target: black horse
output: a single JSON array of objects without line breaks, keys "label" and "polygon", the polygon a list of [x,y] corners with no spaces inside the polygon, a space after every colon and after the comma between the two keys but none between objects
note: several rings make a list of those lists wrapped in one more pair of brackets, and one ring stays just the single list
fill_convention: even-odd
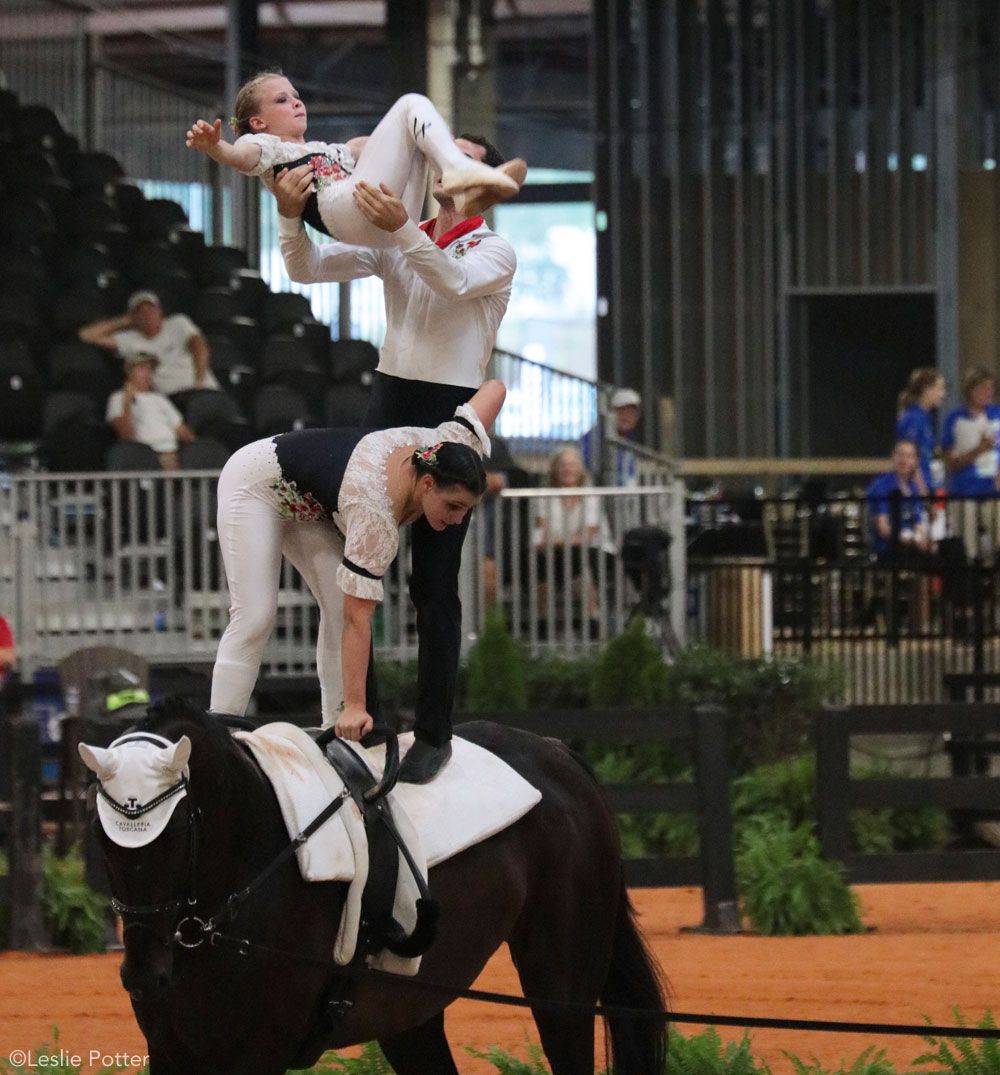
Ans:
[{"label": "black horse", "polygon": [[[101,834],[112,891],[125,923],[121,976],[149,1049],[151,1075],[274,1075],[312,1064],[324,1050],[377,1040],[398,1075],[458,1075],[444,1032],[444,1010],[458,991],[470,987],[494,951],[507,942],[526,997],[565,1003],[535,1006],[533,1014],[553,1075],[583,1075],[594,1072],[594,1005],[664,1012],[660,973],[639,934],[622,876],[621,853],[614,816],[590,772],[561,742],[484,722],[462,725],[457,734],[498,754],[543,793],[540,802],[512,826],[431,869],[428,883],[440,910],[437,937],[414,979],[361,972],[351,977],[330,961],[347,884],[303,881],[292,855],[253,886],[289,841],[273,790],[249,753],[218,721],[185,702],[172,699],[152,707],[136,730],[191,743],[186,802],[179,803],[162,833],[143,847],[123,848]],[[666,1039],[664,1018],[637,1018],[621,1010],[606,1017],[608,1061],[616,1075],[662,1075]],[[231,920],[219,910],[249,884],[253,890]],[[199,935],[200,922],[226,919],[215,938]],[[242,948],[228,937],[245,938]]]}]

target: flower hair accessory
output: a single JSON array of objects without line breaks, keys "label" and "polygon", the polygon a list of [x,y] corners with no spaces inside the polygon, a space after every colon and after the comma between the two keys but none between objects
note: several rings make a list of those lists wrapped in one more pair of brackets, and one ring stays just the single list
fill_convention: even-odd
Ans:
[{"label": "flower hair accessory", "polygon": [[234,133],[238,133],[240,121],[234,113],[229,120],[229,124]]},{"label": "flower hair accessory", "polygon": [[442,447],[443,441],[439,443],[419,449],[414,452],[414,456],[425,464],[429,466],[433,467],[438,465],[437,452]]}]

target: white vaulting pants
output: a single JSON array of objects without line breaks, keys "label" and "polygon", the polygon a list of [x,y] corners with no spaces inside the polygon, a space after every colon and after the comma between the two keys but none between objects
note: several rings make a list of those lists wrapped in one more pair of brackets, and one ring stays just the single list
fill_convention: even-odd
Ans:
[{"label": "white vaulting pants", "polygon": [[335,580],[344,552],[343,539],[330,521],[292,521],[282,517],[271,486],[281,477],[272,441],[257,442],[238,450],[226,464],[219,478],[217,530],[230,596],[229,621],[219,645],[212,676],[210,708],[216,712],[244,715],[253,691],[265,648],[275,623],[283,555],[299,571],[320,608],[317,644],[317,665],[324,727],[335,722],[343,699],[341,644],[343,625],[343,594]]},{"label": "white vaulting pants", "polygon": [[377,125],[360,155],[350,180],[321,185],[317,197],[319,212],[331,235],[343,242],[368,247],[387,247],[393,245],[391,234],[373,225],[354,204],[353,189],[360,180],[378,189],[382,182],[401,199],[409,217],[415,220],[421,220],[431,166],[440,173],[449,168],[460,168],[470,164],[469,159],[455,143],[445,121],[428,98],[420,94],[410,93],[399,98]]}]

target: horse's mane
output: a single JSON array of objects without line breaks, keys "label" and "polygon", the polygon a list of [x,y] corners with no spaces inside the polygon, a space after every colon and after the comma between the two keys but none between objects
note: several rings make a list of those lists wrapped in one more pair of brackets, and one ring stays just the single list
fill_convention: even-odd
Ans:
[{"label": "horse's mane", "polygon": [[178,696],[169,696],[149,706],[146,716],[135,724],[135,730],[158,734],[174,741],[182,734],[193,735],[206,742],[210,749],[224,755],[228,752],[236,752],[238,748],[225,725],[189,699]]}]

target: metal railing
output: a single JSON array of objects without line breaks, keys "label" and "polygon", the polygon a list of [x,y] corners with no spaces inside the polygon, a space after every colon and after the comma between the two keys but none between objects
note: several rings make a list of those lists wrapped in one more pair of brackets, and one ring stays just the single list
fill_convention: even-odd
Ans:
[{"label": "metal railing", "polygon": [[[0,489],[0,604],[15,633],[21,673],[27,677],[82,647],[107,644],[127,649],[161,665],[211,663],[227,620],[228,596],[215,528],[216,471],[186,471],[170,473],[15,474]],[[467,644],[475,638],[490,599],[504,609],[514,633],[535,652],[581,652],[597,647],[620,630],[643,597],[641,574],[629,574],[619,553],[626,531],[642,524],[661,528],[673,538],[662,572],[683,592],[683,499],[679,487],[630,489],[588,489],[585,494],[599,499],[608,521],[601,542],[577,546],[578,555],[561,557],[552,545],[535,546],[535,524],[541,500],[564,494],[548,490],[510,490],[475,512],[466,545],[461,578]],[[309,674],[315,671],[316,605],[297,573],[286,563],[282,570],[276,623],[265,656],[265,669],[273,674]],[[386,579],[386,598],[377,612],[374,641],[380,654],[399,660],[416,656],[415,622],[407,593],[408,530],[401,530],[400,553]],[[661,622],[679,634],[683,629],[679,602],[670,621],[665,592]],[[497,579],[495,592],[486,590],[490,577]]]},{"label": "metal railing", "polygon": [[807,655],[842,672],[844,700],[850,703],[942,702],[947,696],[945,676],[1000,672],[1000,500],[953,498],[923,506],[938,538],[936,555],[902,555],[890,546],[876,557],[871,540],[870,502],[857,496],[826,499],[760,499],[732,505],[702,501],[689,503],[687,546],[686,636],[746,657]]}]

